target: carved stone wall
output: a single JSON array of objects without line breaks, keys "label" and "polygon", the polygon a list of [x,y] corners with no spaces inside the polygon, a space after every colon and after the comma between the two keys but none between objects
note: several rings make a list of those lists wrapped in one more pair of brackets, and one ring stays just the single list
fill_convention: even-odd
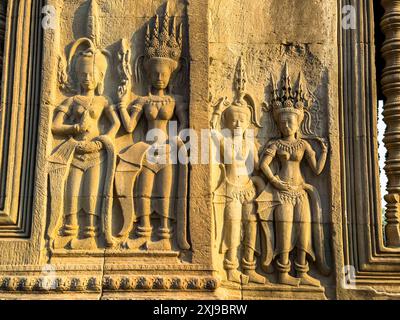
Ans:
[{"label": "carved stone wall", "polygon": [[[386,247],[381,216],[376,133],[376,94],[373,1],[207,0],[108,1],[104,0],[48,1],[22,0],[8,1],[7,14],[0,9],[0,38],[5,24],[2,102],[0,113],[0,250],[0,298],[34,298],[143,299],[334,299],[395,297],[399,291],[398,247]],[[342,27],[343,6],[352,6],[356,29]],[[383,1],[388,12],[383,21],[384,31],[390,29],[394,8]],[[395,207],[390,207],[387,216],[396,216]]]}]

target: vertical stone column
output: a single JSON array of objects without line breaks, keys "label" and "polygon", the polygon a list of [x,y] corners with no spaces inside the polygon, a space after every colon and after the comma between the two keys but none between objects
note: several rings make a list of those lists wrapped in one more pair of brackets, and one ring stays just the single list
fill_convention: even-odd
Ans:
[{"label": "vertical stone column", "polygon": [[399,215],[400,185],[400,0],[382,0],[382,5],[385,11],[381,24],[382,30],[386,37],[385,41],[382,48],[382,55],[386,62],[382,78],[382,87],[386,100],[383,113],[385,122],[387,126],[384,141],[387,152],[385,170],[388,177],[387,192],[385,199],[387,201],[386,216],[387,220],[386,231],[387,246],[392,247],[396,247],[400,246],[400,219]]}]

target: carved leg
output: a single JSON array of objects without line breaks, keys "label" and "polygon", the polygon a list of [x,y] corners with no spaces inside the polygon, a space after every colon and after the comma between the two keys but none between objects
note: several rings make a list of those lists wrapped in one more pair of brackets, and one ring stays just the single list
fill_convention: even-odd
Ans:
[{"label": "carved leg", "polygon": [[88,214],[86,218],[87,220],[87,224],[84,229],[83,238],[95,238],[97,233],[97,229],[98,229],[96,225],[97,225],[96,216],[93,214]]},{"label": "carved leg", "polygon": [[78,234],[79,225],[78,224],[78,217],[77,213],[72,213],[74,214],[68,214],[66,217],[63,234],[66,236],[76,237]]},{"label": "carved leg", "polygon": [[97,236],[98,230],[98,223],[97,216],[101,210],[101,195],[103,194],[102,190],[103,186],[100,182],[103,181],[102,176],[101,163],[89,169],[85,172],[83,183],[82,199],[85,212],[85,225],[83,229],[83,239],[79,240],[72,240],[71,245],[72,249],[92,250],[97,248],[95,237]]},{"label": "carved leg", "polygon": [[139,177],[138,185],[139,191],[138,208],[137,215],[139,219],[139,224],[136,231],[137,237],[136,239],[127,241],[127,246],[132,249],[137,249],[146,244],[150,240],[152,231],[151,223],[150,219],[151,213],[151,199],[154,181],[155,175],[150,169],[144,168]]},{"label": "carved leg", "polygon": [[249,277],[245,275],[238,271],[239,264],[238,255],[238,249],[240,245],[241,233],[241,226],[242,206],[240,202],[235,200],[227,204],[225,209],[224,226],[224,242],[227,249],[225,254],[224,267],[227,273],[227,277],[228,281],[230,281],[245,284],[249,283]]},{"label": "carved leg", "polygon": [[280,252],[278,259],[276,263],[278,274],[278,283],[294,286],[298,286],[300,281],[300,280],[293,277],[289,275],[290,269],[291,264],[289,258],[289,254],[291,249],[292,243],[293,215],[294,209],[291,204],[282,204],[276,208],[275,217],[277,221],[276,224],[276,231],[278,252]]},{"label": "carved leg", "polygon": [[249,282],[261,284],[266,284],[266,278],[260,275],[256,271],[256,260],[254,256],[257,234],[257,224],[256,217],[254,213],[254,204],[250,203],[243,206],[243,216],[245,220],[244,225],[245,236],[244,243],[244,252],[242,261],[242,265],[243,273],[249,277]]},{"label": "carved leg", "polygon": [[76,238],[78,234],[78,228],[79,230],[78,221],[78,214],[80,207],[79,203],[81,186],[83,176],[83,172],[79,169],[71,167],[69,175],[67,180],[65,193],[65,197],[66,211],[67,215],[63,230],[63,234],[66,236],[70,236]]},{"label": "carved leg", "polygon": [[297,222],[298,236],[296,247],[297,247],[297,255],[295,264],[295,268],[297,272],[298,278],[300,278],[300,284],[307,285],[315,286],[319,287],[321,283],[317,280],[308,275],[309,267],[306,259],[307,257],[307,252],[310,252],[312,249],[312,243],[311,218],[310,207],[308,202],[305,198],[297,202],[295,209],[296,214],[301,220]]},{"label": "carved leg", "polygon": [[160,227],[158,231],[158,235],[160,239],[160,240],[156,242],[152,242],[148,243],[148,249],[151,250],[171,250],[172,248],[171,241],[172,235],[170,223],[170,219],[166,217],[160,217],[161,222],[160,223]]},{"label": "carved leg", "polygon": [[173,167],[169,165],[156,174],[157,176],[155,182],[157,190],[156,195],[161,198],[153,201],[157,201],[156,210],[160,217],[160,224],[158,232],[159,241],[151,243],[149,243],[149,249],[154,250],[172,250],[172,226],[170,222],[171,212],[170,213],[171,207],[171,198],[173,185]]}]

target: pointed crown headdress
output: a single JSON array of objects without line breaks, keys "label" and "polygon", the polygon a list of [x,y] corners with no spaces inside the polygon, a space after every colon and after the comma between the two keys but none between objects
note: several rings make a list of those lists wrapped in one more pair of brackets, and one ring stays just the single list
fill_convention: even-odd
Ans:
[{"label": "pointed crown headdress", "polygon": [[257,127],[261,128],[256,112],[255,101],[250,95],[246,93],[247,75],[244,65],[242,57],[240,57],[236,68],[234,82],[234,86],[236,93],[236,97],[232,103],[226,103],[224,112],[230,110],[234,110],[242,112],[249,114],[251,122],[257,126]]},{"label": "pointed crown headdress", "polygon": [[160,22],[160,16],[156,13],[155,18],[154,25],[152,29],[148,23],[145,38],[145,57],[148,61],[153,58],[167,58],[178,62],[182,54],[182,50],[183,28],[181,23],[177,29],[176,24],[176,16],[171,17],[169,16],[168,1],[166,5],[165,13]]},{"label": "pointed crown headdress", "polygon": [[285,71],[279,86],[277,86],[274,79],[271,74],[272,88],[272,97],[271,102],[273,115],[275,120],[278,120],[279,115],[283,113],[295,113],[303,119],[305,112],[309,111],[311,105],[307,96],[307,91],[304,82],[303,75],[300,71],[297,86],[293,85],[289,73],[288,65],[286,62],[285,67]]},{"label": "pointed crown headdress", "polygon": [[314,130],[312,128],[312,117],[311,113],[314,105],[315,99],[306,86],[302,72],[299,73],[297,85],[292,84],[289,72],[288,64],[286,62],[284,73],[280,82],[277,86],[273,76],[271,75],[272,88],[270,104],[266,106],[266,111],[271,112],[274,120],[277,123],[281,114],[293,113],[297,115],[300,123],[300,130],[303,135],[311,136],[315,134]]},{"label": "pointed crown headdress", "polygon": [[[77,94],[77,91],[72,83],[77,81],[74,79],[76,68],[80,68],[81,63],[91,63],[98,73],[99,80],[97,91],[99,95],[103,94],[104,88],[104,80],[108,66],[108,60],[111,56],[108,50],[100,49],[99,48],[98,44],[100,36],[100,27],[98,18],[99,14],[98,15],[99,8],[96,0],[90,0],[89,4],[87,26],[86,32],[87,36],[80,38],[74,42],[70,50],[67,63],[68,63],[66,76],[64,70],[62,73],[62,79],[59,80],[63,89]],[[59,68],[63,70],[63,68],[60,58],[59,63]]]}]

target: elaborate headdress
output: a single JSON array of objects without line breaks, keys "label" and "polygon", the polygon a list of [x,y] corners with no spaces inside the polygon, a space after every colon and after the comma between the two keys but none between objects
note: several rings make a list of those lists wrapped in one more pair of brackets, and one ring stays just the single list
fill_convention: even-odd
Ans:
[{"label": "elaborate headdress", "polygon": [[[144,50],[144,54],[137,58],[135,64],[135,74],[136,82],[140,83],[143,79],[143,71],[148,72],[149,68],[153,63],[155,59],[162,59],[169,64],[172,72],[179,70],[184,70],[178,82],[183,82],[184,76],[188,70],[185,69],[185,60],[182,56],[183,44],[183,27],[182,22],[177,28],[177,18],[174,16],[170,17],[169,12],[169,6],[167,1],[164,15],[161,16],[156,14],[154,18],[154,23],[150,22],[147,24],[145,37]],[[141,69],[143,65],[144,70]]]},{"label": "elaborate headdress", "polygon": [[[150,25],[148,23],[145,38],[145,54],[144,56],[145,60],[150,60],[154,58],[164,58],[169,59],[177,63],[180,59],[182,54],[182,24],[180,24],[177,30],[176,23],[176,16],[171,17],[169,16],[168,1],[166,4],[165,13],[160,22],[160,18],[159,15],[155,15],[154,27],[150,29]],[[170,28],[172,20],[172,30]]]},{"label": "elaborate headdress", "polygon": [[292,85],[291,78],[289,74],[288,64],[286,62],[284,74],[278,86],[271,74],[272,90],[272,96],[268,111],[272,112],[274,120],[277,122],[281,114],[288,113],[293,113],[297,115],[301,123],[301,129],[304,134],[310,135],[312,134],[311,127],[311,116],[310,111],[312,107],[311,101],[308,97],[307,89],[304,83],[304,78],[301,72],[299,74],[297,86]]},{"label": "elaborate headdress", "polygon": [[59,60],[59,68],[61,71],[59,77],[59,81],[61,85],[61,88],[68,92],[75,93],[80,89],[78,88],[74,88],[78,80],[74,77],[82,62],[83,63],[91,63],[94,69],[96,69],[98,78],[98,86],[96,90],[99,95],[103,94],[104,88],[104,81],[108,65],[108,59],[112,55],[106,50],[98,48],[99,35],[100,31],[98,16],[98,5],[96,0],[91,0],[89,6],[87,26],[86,34],[89,36],[81,38],[74,42],[69,53],[67,71],[65,72],[61,56]]},{"label": "elaborate headdress", "polygon": [[242,57],[240,57],[236,67],[235,75],[234,80],[234,87],[236,92],[236,96],[232,104],[225,100],[223,113],[231,111],[236,111],[243,112],[249,115],[252,123],[261,129],[261,126],[257,117],[255,103],[254,99],[250,95],[246,93],[247,75],[244,66]]}]

